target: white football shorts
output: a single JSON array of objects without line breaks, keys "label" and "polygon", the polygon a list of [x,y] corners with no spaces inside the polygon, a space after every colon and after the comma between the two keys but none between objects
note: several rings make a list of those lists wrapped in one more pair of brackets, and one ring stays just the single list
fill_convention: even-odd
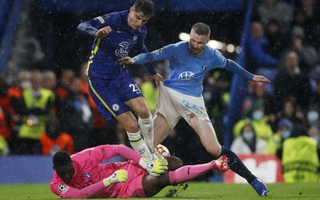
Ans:
[{"label": "white football shorts", "polygon": [[184,118],[190,125],[190,121],[191,117],[195,116],[203,120],[210,121],[205,106],[204,102],[203,97],[195,97],[188,95],[183,94],[167,87],[163,85],[163,82],[160,82],[159,88],[159,94],[156,113],[160,113],[166,118],[167,122],[172,130],[176,125],[181,118]]}]

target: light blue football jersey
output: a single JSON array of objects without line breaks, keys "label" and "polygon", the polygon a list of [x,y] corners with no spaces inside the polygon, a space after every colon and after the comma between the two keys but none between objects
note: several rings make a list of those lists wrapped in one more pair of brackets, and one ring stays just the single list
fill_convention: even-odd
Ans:
[{"label": "light blue football jersey", "polygon": [[168,60],[170,64],[170,71],[169,78],[165,80],[164,85],[175,90],[184,94],[193,96],[198,97],[202,97],[203,85],[203,81],[204,77],[209,70],[217,68],[224,68],[227,64],[227,60],[219,51],[206,46],[204,52],[198,56],[194,56],[190,51],[188,46],[188,42],[184,41],[173,44],[171,44],[147,54],[141,54],[133,58],[136,64],[141,64],[152,61],[164,60]]}]

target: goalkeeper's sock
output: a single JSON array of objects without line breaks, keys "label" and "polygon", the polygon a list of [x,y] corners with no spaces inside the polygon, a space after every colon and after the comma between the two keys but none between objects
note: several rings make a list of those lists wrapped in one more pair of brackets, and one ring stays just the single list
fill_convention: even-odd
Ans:
[{"label": "goalkeeper's sock", "polygon": [[251,183],[256,178],[251,172],[244,164],[236,154],[230,150],[222,146],[222,151],[220,156],[226,154],[227,158],[230,160],[228,164],[229,164],[230,169],[236,173],[237,174],[246,179],[248,183]]},{"label": "goalkeeper's sock", "polygon": [[210,161],[212,162],[202,164],[194,165],[188,165],[181,167],[178,169],[174,171],[169,171],[169,179],[171,184],[174,185],[185,182],[189,180],[191,180],[211,170],[212,170],[212,165],[213,167],[215,161]]},{"label": "goalkeeper's sock", "polygon": [[139,131],[135,133],[131,133],[127,132],[127,133],[129,140],[130,143],[133,149],[137,152],[143,157],[147,158],[149,161],[153,160],[153,157],[150,151],[145,142],[141,137],[140,131]]},{"label": "goalkeeper's sock", "polygon": [[153,153],[154,149],[154,145],[153,144],[154,140],[154,136],[153,121],[151,113],[149,113],[149,117],[144,119],[139,117],[138,119],[138,123],[140,127],[142,134],[147,145]]}]

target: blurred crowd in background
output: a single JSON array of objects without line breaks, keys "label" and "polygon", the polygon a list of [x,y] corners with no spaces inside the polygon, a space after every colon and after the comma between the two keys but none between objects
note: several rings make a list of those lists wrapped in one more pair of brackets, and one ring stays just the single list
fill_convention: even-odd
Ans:
[{"label": "blurred crowd in background", "polygon": [[[109,143],[119,143],[129,145],[124,129],[115,121],[105,121],[94,104],[88,92],[87,78],[84,74],[91,45],[92,38],[76,33],[76,25],[83,20],[95,17],[92,13],[80,18],[74,16],[67,19],[63,18],[64,14],[57,14],[59,21],[51,20],[52,15],[43,13],[32,15],[28,9],[17,32],[12,56],[8,64],[11,73],[0,73],[0,155],[40,154],[49,155],[62,148],[72,154],[88,147]],[[291,138],[303,138],[315,147],[307,154],[319,156],[320,144],[320,6],[316,0],[298,0],[294,1],[278,0],[261,0],[256,2],[251,22],[247,43],[244,48],[247,52],[247,66],[243,66],[250,72],[263,75],[270,79],[270,84],[248,82],[246,97],[242,103],[242,112],[233,128],[233,141],[230,149],[239,154],[276,154],[281,160],[286,147],[293,151],[292,145],[283,145],[285,141]],[[228,107],[229,97],[229,88],[232,74],[226,71],[211,71],[204,80],[204,97],[208,113],[213,124],[219,140],[222,140],[223,128],[222,123],[223,117]],[[202,146],[197,136],[185,122],[182,120],[163,143],[170,150],[171,154],[180,157],[187,164],[206,162],[211,159]],[[162,13],[148,23],[148,37],[145,44],[151,51],[178,40],[177,36],[179,32],[189,30],[193,21],[186,23],[180,22],[176,26],[179,16]],[[142,66],[132,66],[128,70],[144,94],[150,110],[154,112],[157,99],[157,89],[153,81]],[[54,32],[55,40],[52,47],[56,53],[49,59],[55,67],[47,69],[44,64],[48,59],[44,49],[44,30],[48,28],[60,27],[60,30],[45,30]],[[219,32],[219,40],[236,43],[240,41],[241,23],[239,27],[230,27]],[[208,13],[192,14],[192,20],[203,21],[213,28],[212,38],[221,28],[215,23],[211,23]],[[158,72],[166,77],[169,63],[163,62],[155,65]],[[171,33],[163,34],[158,30],[164,28],[166,24],[163,20],[171,18],[173,22],[167,25],[166,31]],[[226,14],[229,18],[243,16],[243,13]],[[236,59],[236,55],[221,51],[228,58]],[[29,8],[36,9],[36,4],[31,1]],[[188,15],[181,15],[180,20],[186,20]],[[70,39],[73,43],[65,43]],[[63,35],[69,31],[69,35]]]}]

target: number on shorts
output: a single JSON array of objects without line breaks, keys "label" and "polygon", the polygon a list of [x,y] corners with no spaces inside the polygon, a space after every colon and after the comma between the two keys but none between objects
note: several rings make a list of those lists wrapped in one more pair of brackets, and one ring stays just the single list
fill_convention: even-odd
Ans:
[{"label": "number on shorts", "polygon": [[135,84],[130,84],[129,87],[132,88],[133,93],[134,92],[138,92],[136,93],[140,92],[139,93],[141,92],[137,85]]},{"label": "number on shorts", "polygon": [[197,105],[195,104],[191,104],[185,100],[181,101],[185,104],[185,107],[194,111],[195,111],[195,113],[200,115],[201,113],[201,112]]}]

